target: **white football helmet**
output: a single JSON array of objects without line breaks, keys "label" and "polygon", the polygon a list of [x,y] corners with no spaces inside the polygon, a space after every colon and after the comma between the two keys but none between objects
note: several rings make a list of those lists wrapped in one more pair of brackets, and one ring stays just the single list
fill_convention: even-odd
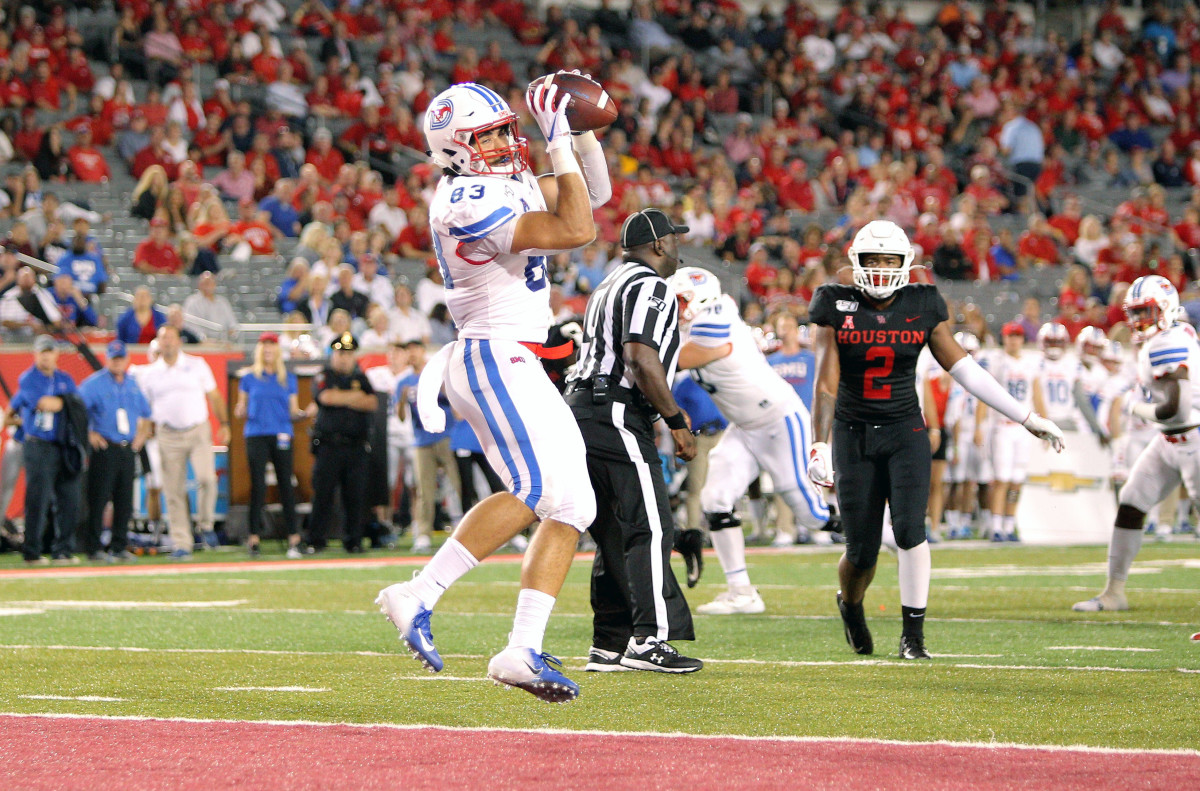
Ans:
[{"label": "white football helmet", "polygon": [[1037,344],[1047,358],[1051,360],[1057,360],[1062,358],[1070,343],[1069,331],[1064,325],[1054,322],[1047,322],[1040,327],[1037,336]]},{"label": "white football helmet", "polygon": [[689,323],[694,319],[707,307],[719,301],[722,295],[720,283],[716,275],[700,267],[682,267],[671,277],[669,284],[675,292],[679,305],[680,322]]},{"label": "white football helmet", "polygon": [[[898,289],[908,285],[912,263],[915,257],[915,252],[904,230],[895,223],[885,220],[876,220],[868,223],[858,231],[847,253],[852,265],[853,280],[856,287],[875,299],[886,300]],[[882,253],[900,256],[903,262],[900,267],[865,267],[860,264],[860,257],[870,253]]]},{"label": "white football helmet", "polygon": [[1102,362],[1109,364],[1113,364],[1112,369],[1119,369],[1120,365],[1124,360],[1124,349],[1122,343],[1115,341],[1108,341],[1100,356]]},{"label": "white football helmet", "polygon": [[[491,175],[510,176],[527,170],[529,160],[527,140],[519,136],[519,119],[501,96],[490,89],[474,83],[459,83],[443,91],[433,100],[425,114],[424,130],[431,159],[439,166],[461,175]],[[496,130],[507,126],[508,144],[491,149],[486,158],[479,151],[478,136],[488,131]]]},{"label": "white football helmet", "polygon": [[1083,328],[1077,336],[1075,341],[1077,354],[1080,359],[1090,363],[1099,359],[1107,342],[1107,338],[1101,329],[1094,326],[1089,326]]},{"label": "white football helmet", "polygon": [[961,331],[954,334],[954,339],[964,351],[973,357],[980,351],[981,345],[976,335],[968,331]]},{"label": "white football helmet", "polygon": [[1179,297],[1176,289],[1166,278],[1156,275],[1149,275],[1138,278],[1126,292],[1123,307],[1135,341],[1145,341],[1160,331],[1168,329],[1177,321],[1179,312]]}]

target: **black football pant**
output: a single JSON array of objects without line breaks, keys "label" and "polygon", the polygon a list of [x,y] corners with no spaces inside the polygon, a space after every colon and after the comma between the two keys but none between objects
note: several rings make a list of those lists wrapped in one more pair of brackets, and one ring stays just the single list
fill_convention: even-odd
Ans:
[{"label": "black football pant", "polygon": [[341,446],[323,441],[316,449],[312,477],[313,499],[311,514],[309,545],[320,550],[325,547],[329,526],[333,522],[335,495],[340,488],[344,520],[343,544],[347,549],[360,547],[363,534],[369,454],[365,441]]},{"label": "black football pant", "polygon": [[54,538],[51,549],[54,556],[70,555],[74,550],[74,541],[80,501],[81,475],[69,473],[64,462],[62,448],[57,444],[27,436],[24,445],[24,455],[26,479],[25,504],[25,532],[24,555],[27,560],[38,559],[42,548],[43,530],[48,524],[51,507],[56,508]]},{"label": "black football pant", "polygon": [[902,549],[911,549],[926,540],[925,519],[930,487],[931,447],[922,415],[915,416],[893,423],[878,425],[834,420],[832,450],[836,489],[844,525],[847,558],[859,570],[874,568],[880,548],[885,505],[890,505],[890,514],[897,545]]},{"label": "black football pant", "polygon": [[477,492],[474,471],[476,465],[483,472],[491,493],[505,491],[504,483],[491,467],[485,454],[461,450],[455,452],[456,465],[459,473],[460,487],[460,504],[463,514],[467,513],[481,498]]},{"label": "black football pant", "polygon": [[131,517],[136,454],[128,444],[123,445],[110,443],[105,449],[92,449],[87,477],[87,500],[88,514],[82,543],[84,552],[91,554],[101,551],[100,539],[103,523],[103,514],[108,501],[112,502],[113,508],[109,551],[116,555],[126,550],[129,522]]}]

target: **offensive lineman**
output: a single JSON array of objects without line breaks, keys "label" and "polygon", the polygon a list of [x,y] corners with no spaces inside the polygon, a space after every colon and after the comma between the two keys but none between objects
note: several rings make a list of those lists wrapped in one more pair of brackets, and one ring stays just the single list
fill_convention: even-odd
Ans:
[{"label": "offensive lineman", "polygon": [[541,80],[526,101],[542,132],[555,175],[535,179],[528,171],[528,145],[518,132],[518,117],[498,94],[473,82],[454,85],[434,98],[425,117],[425,132],[433,161],[444,169],[429,210],[433,244],[446,289],[446,301],[459,332],[459,340],[444,347],[426,367],[418,385],[418,407],[431,430],[443,416],[435,401],[442,382],[453,409],[470,423],[488,459],[509,489],[482,500],[465,515],[454,533],[412,581],[385,587],[376,600],[416,658],[436,673],[444,664],[432,641],[430,618],[435,603],[451,584],[537,519],[542,521],[526,551],[514,623],[507,647],[488,662],[489,679],[525,690],[547,702],[566,702],[578,696],[578,686],[559,671],[562,663],[542,649],[544,632],[581,535],[597,514],[581,434],[571,412],[535,356],[544,352],[550,318],[546,255],[588,245],[596,236],[592,210],[608,201],[612,189],[602,148],[591,131],[573,137],[566,118],[569,96],[559,96],[557,86]]},{"label": "offensive lineman", "polygon": [[1139,384],[1150,398],[1131,398],[1129,410],[1133,416],[1158,423],[1159,433],[1138,456],[1119,495],[1119,503],[1108,554],[1108,571],[1105,589],[1095,597],[1075,604],[1073,610],[1081,612],[1118,611],[1129,609],[1124,587],[1130,568],[1143,540],[1143,522],[1148,511],[1183,482],[1192,501],[1200,495],[1200,388],[1189,380],[1192,372],[1200,369],[1200,346],[1190,328],[1177,321],[1180,313],[1178,294],[1173,285],[1160,275],[1139,277],[1125,294],[1124,309],[1136,343],[1143,342],[1138,354],[1137,375]]},{"label": "offensive lineman", "polygon": [[699,267],[680,268],[670,282],[680,303],[680,324],[684,333],[679,362],[708,393],[730,424],[709,456],[707,479],[701,493],[701,506],[708,521],[712,543],[727,579],[728,589],[711,602],[696,608],[699,614],[763,613],[764,603],[750,581],[745,560],[745,540],[740,521],[733,514],[735,503],[762,472],[769,474],[778,494],[805,528],[818,531],[830,517],[822,494],[806,476],[810,416],[798,394],[767,362],[749,326],[741,320],[735,300],[721,292],[717,276]]},{"label": "offensive lineman", "polygon": [[906,659],[929,659],[922,632],[932,564],[925,529],[925,514],[929,492],[931,447],[915,389],[915,370],[920,350],[928,343],[936,361],[971,394],[1061,450],[1062,434],[1053,423],[1022,406],[954,341],[945,302],[933,285],[908,284],[915,252],[904,231],[891,221],[875,220],[862,227],[849,250],[854,286],[825,284],[816,291],[809,316],[818,327],[816,337],[818,377],[813,414],[813,444],[808,473],[815,483],[829,487],[836,480],[848,548],[839,563],[838,605],[848,643],[859,654],[873,654],[873,643],[863,610],[864,595],[874,576],[881,539],[884,508],[889,505],[897,544],[903,627],[898,655]]}]

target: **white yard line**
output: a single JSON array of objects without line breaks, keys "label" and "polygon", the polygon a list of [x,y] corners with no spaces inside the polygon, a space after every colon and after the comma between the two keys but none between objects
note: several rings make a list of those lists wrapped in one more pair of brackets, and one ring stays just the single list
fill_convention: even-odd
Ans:
[{"label": "white yard line", "polygon": [[239,607],[250,602],[240,598],[239,600],[210,601],[128,601],[98,600],[34,600],[9,602],[14,605],[45,609],[125,610],[190,609],[215,609]]},{"label": "white yard line", "polygon": [[93,702],[125,702],[124,698],[95,696],[71,696],[30,694],[17,696],[22,699],[39,700],[64,701]]},{"label": "white yard line", "polygon": [[1044,650],[1057,651],[1104,651],[1127,652],[1158,652],[1162,649],[1138,647],[1087,646],[1048,646]]},{"label": "white yard line", "polygon": [[333,691],[328,687],[280,686],[273,687],[267,686],[248,686],[246,687],[216,687],[213,691],[226,692],[283,692],[324,693]]}]

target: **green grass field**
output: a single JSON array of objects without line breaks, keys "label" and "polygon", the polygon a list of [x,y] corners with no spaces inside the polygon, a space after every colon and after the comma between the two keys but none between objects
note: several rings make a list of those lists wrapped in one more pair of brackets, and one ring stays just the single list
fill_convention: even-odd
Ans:
[{"label": "green grass field", "polygon": [[[878,654],[866,660],[849,653],[834,604],[836,549],[751,554],[750,571],[768,606],[764,616],[696,616],[697,643],[680,647],[708,662],[703,672],[683,678],[644,673],[584,674],[580,669],[590,641],[589,562],[576,561],[549,627],[546,647],[563,658],[584,694],[570,706],[551,706],[483,682],[487,658],[504,647],[517,591],[518,560],[484,564],[450,590],[438,605],[432,628],[447,668],[433,677],[410,658],[371,601],[381,586],[410,577],[411,567],[370,563],[333,568],[301,562],[200,572],[204,559],[241,560],[237,552],[203,554],[184,575],[164,561],[142,560],[139,568],[159,563],[164,573],[144,575],[4,577],[21,563],[14,555],[0,556],[0,712],[53,712],[233,719],[660,731],[712,734],[832,736],[1145,748],[1196,748],[1200,742],[1195,726],[1200,708],[1200,645],[1188,639],[1200,626],[1200,541],[1144,545],[1129,582],[1130,612],[1087,615],[1070,612],[1070,604],[1094,594],[1103,583],[1104,548],[936,547],[927,640],[935,661],[909,664],[894,658],[900,627],[895,561],[885,554],[866,603]],[[693,608],[719,592],[720,566],[710,557],[702,584],[688,595]],[[50,700],[27,696],[98,697],[117,700]],[[247,687],[304,687],[299,691],[236,690]]]}]

